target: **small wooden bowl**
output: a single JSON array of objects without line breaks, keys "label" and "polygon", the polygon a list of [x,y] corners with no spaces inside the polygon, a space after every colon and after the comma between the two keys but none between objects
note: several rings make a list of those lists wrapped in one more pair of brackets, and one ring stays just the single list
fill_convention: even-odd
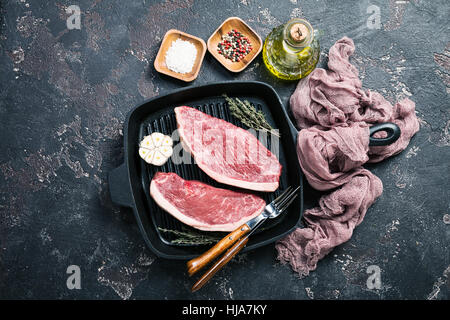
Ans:
[{"label": "small wooden bowl", "polygon": [[[208,50],[224,67],[233,72],[239,72],[245,69],[260,52],[262,49],[262,41],[259,35],[241,19],[237,17],[231,17],[226,19],[211,36],[207,41]],[[222,41],[222,36],[226,34],[233,29],[235,29],[240,32],[250,40],[253,50],[238,62],[233,62],[218,53],[217,49],[218,43]]]},{"label": "small wooden bowl", "polygon": [[[159,50],[155,59],[154,64],[155,69],[159,72],[178,79],[188,82],[193,80],[197,77],[203,61],[204,56],[206,52],[206,44],[203,39],[199,38],[175,29],[170,29],[172,30],[167,31],[163,39]],[[167,51],[170,47],[173,41],[175,41],[178,39],[191,42],[195,46],[197,50],[197,54],[195,62],[191,72],[182,74],[173,71],[168,68],[165,62],[165,56]]]}]

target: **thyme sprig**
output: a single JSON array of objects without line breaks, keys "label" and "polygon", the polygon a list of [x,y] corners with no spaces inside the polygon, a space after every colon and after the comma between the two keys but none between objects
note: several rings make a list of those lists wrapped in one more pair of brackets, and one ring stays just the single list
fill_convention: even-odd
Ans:
[{"label": "thyme sprig", "polygon": [[223,95],[228,103],[231,114],[242,122],[242,123],[250,128],[257,130],[261,130],[275,135],[278,137],[281,137],[279,133],[273,129],[267,121],[263,112],[262,111],[258,111],[246,100],[242,101],[238,98],[231,98],[226,95]]},{"label": "thyme sprig", "polygon": [[180,244],[201,245],[215,243],[221,239],[220,237],[216,237],[211,235],[206,235],[190,231],[186,231],[172,230],[159,227],[158,226],[158,230],[163,231],[161,232],[171,233],[179,237],[171,241],[174,244]]}]

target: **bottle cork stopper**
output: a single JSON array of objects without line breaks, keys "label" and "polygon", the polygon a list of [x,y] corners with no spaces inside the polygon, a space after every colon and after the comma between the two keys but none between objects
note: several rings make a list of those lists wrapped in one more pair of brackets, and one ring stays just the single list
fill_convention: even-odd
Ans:
[{"label": "bottle cork stopper", "polygon": [[303,24],[299,23],[297,23],[293,25],[290,30],[290,34],[293,40],[297,42],[301,42],[302,41],[307,37],[309,33],[309,29]]}]

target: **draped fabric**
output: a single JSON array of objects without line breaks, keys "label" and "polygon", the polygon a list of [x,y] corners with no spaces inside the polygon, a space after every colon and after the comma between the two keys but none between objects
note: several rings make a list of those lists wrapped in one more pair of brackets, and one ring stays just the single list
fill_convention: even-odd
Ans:
[{"label": "draped fabric", "polygon": [[[297,139],[297,154],[300,165],[310,185],[317,190],[330,190],[329,194],[322,196],[318,207],[304,211],[304,228],[298,228],[275,244],[279,260],[288,264],[303,277],[316,268],[317,262],[335,247],[351,238],[354,228],[362,222],[368,208],[382,193],[383,187],[380,179],[363,167],[364,163],[381,161],[404,150],[412,137],[419,129],[419,123],[415,113],[415,103],[409,99],[404,99],[393,105],[378,93],[363,89],[357,70],[348,60],[355,50],[353,41],[349,37],[344,37],[335,43],[329,50],[328,70],[317,68],[307,77],[299,82],[295,91],[290,98],[290,107],[300,130]],[[394,122],[401,128],[400,138],[394,143],[388,146],[369,147],[369,126],[384,122]],[[378,137],[386,133],[380,132]]]}]

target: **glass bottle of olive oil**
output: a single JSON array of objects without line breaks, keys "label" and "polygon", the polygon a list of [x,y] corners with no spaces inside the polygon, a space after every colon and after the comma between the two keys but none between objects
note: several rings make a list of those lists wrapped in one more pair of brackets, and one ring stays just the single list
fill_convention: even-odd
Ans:
[{"label": "glass bottle of olive oil", "polygon": [[310,23],[304,19],[296,18],[289,21],[285,24],[274,28],[270,34],[266,38],[263,47],[263,59],[264,63],[270,72],[279,78],[287,80],[298,80],[308,75],[315,67],[319,59],[320,53],[320,46],[314,30]]}]

